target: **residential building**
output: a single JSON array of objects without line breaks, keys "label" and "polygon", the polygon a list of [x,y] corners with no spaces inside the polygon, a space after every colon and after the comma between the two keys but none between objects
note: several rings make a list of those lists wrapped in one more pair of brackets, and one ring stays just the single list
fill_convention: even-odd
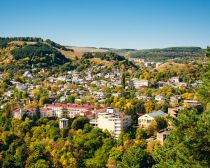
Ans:
[{"label": "residential building", "polygon": [[187,107],[194,107],[199,105],[199,104],[198,100],[192,100],[194,99],[190,100],[184,100],[183,105]]},{"label": "residential building", "polygon": [[29,71],[25,71],[27,72],[24,72],[23,76],[25,77],[32,78],[33,77],[31,73]]},{"label": "residential building", "polygon": [[178,114],[180,110],[184,109],[184,107],[176,107],[174,108],[168,108],[168,114],[173,117],[177,117]]},{"label": "residential building", "polygon": [[130,126],[131,120],[131,116],[125,114],[121,112],[119,112],[119,109],[107,108],[106,111],[104,111],[96,113],[94,118],[90,120],[90,124],[94,127],[96,127],[100,128],[104,130],[106,129],[111,132],[116,139],[118,138],[120,133],[124,131]]},{"label": "residential building", "polygon": [[51,104],[47,105],[47,109],[48,108],[54,111],[57,117],[61,117],[64,109],[65,111],[66,109],[68,117],[73,118],[77,116],[82,116],[91,117],[89,116],[93,115],[94,111],[94,107],[89,105],[84,105],[68,104],[63,104],[58,103],[54,104]]},{"label": "residential building", "polygon": [[143,87],[148,87],[149,82],[147,81],[149,80],[140,80],[136,78],[134,78],[130,80],[130,85],[136,89],[139,89]]},{"label": "residential building", "polygon": [[164,141],[167,137],[171,130],[167,128],[168,129],[164,129],[157,132],[156,138],[160,143],[162,146],[164,143]]},{"label": "residential building", "polygon": [[16,87],[18,90],[19,91],[27,91],[28,87],[28,86],[24,84],[18,83],[16,86]]},{"label": "residential building", "polygon": [[141,128],[147,128],[152,121],[157,117],[163,117],[167,116],[167,114],[160,110],[158,110],[158,111],[146,114],[143,115],[138,118],[138,123]]},{"label": "residential building", "polygon": [[[20,119],[24,116],[22,115],[34,116],[36,112],[36,109],[34,108],[29,109],[25,109],[19,108],[20,109],[15,109],[13,112],[13,113],[14,118],[18,118]],[[41,107],[40,110],[41,117],[56,117],[56,115],[53,110],[50,109],[45,107]]]},{"label": "residential building", "polygon": [[163,64],[161,62],[157,62],[156,64],[156,68],[157,68],[161,65]]},{"label": "residential building", "polygon": [[174,95],[176,96],[171,96],[170,99],[170,104],[178,104],[181,99],[181,96],[179,95]]},{"label": "residential building", "polygon": [[177,84],[179,88],[182,87],[187,87],[187,83],[181,82],[177,83]]},{"label": "residential building", "polygon": [[138,58],[128,58],[128,60],[136,63],[144,63],[144,59]]},{"label": "residential building", "polygon": [[165,97],[161,96],[160,97],[159,95],[155,97],[155,100],[158,101],[165,101]]},{"label": "residential building", "polygon": [[179,82],[179,77],[177,76],[176,77],[172,77],[171,79],[168,80],[172,83],[179,83],[180,81]]},{"label": "residential building", "polygon": [[150,62],[146,62],[144,63],[146,67],[149,67],[153,64]]}]

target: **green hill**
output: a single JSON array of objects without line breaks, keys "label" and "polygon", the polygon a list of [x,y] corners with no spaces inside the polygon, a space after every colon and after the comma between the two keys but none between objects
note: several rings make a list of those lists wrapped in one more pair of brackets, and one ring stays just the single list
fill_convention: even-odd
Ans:
[{"label": "green hill", "polygon": [[14,71],[21,69],[31,69],[32,67],[39,68],[50,68],[59,69],[63,71],[67,70],[76,69],[80,71],[84,70],[92,66],[104,65],[108,68],[127,68],[125,69],[133,68],[137,68],[134,64],[124,57],[112,52],[94,52],[80,53],[76,52],[75,53],[73,49],[69,49],[48,39],[44,41],[44,40],[40,38],[26,37],[16,37],[12,38],[0,38],[0,71],[8,70],[16,72]]},{"label": "green hill", "polygon": [[130,57],[137,58],[142,58],[151,61],[173,61],[178,62],[195,60],[200,59],[203,55],[203,49],[199,47],[172,47],[168,48],[158,49],[153,49],[135,50],[123,50],[125,49],[113,51],[114,52]]},{"label": "green hill", "polygon": [[40,38],[23,37],[19,37],[17,38],[0,38],[0,70],[4,70],[6,69],[10,70],[23,69],[28,69],[32,67],[32,66],[38,68],[45,68],[59,66],[66,64],[71,64],[71,59],[65,57],[60,51],[61,49],[64,50],[68,50],[68,49],[49,40],[44,41],[44,40]]}]

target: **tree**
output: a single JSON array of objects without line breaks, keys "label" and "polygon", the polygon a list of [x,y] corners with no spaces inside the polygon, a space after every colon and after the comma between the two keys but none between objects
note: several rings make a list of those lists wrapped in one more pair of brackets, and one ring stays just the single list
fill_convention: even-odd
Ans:
[{"label": "tree", "polygon": [[126,81],[125,80],[126,76],[124,72],[122,75],[121,82],[122,85],[125,90]]},{"label": "tree", "polygon": [[66,102],[69,103],[75,103],[75,96],[71,95],[67,97]]},{"label": "tree", "polygon": [[162,117],[156,117],[155,120],[157,124],[156,131],[160,131],[162,129],[166,128],[168,126],[166,118]]},{"label": "tree", "polygon": [[198,92],[199,97],[200,101],[204,104],[206,108],[210,109],[210,91],[209,93],[210,89],[210,65],[208,66],[209,70],[204,74],[203,78],[202,82],[203,81],[202,85],[199,87]]},{"label": "tree", "polygon": [[208,58],[210,58],[210,50],[209,45],[206,50],[205,56]]},{"label": "tree", "polygon": [[35,113],[36,117],[35,116],[36,120],[40,119],[41,116],[40,107],[38,106],[37,105]]},{"label": "tree", "polygon": [[178,117],[174,120],[173,125],[174,126],[172,131],[166,139],[163,146],[156,149],[153,155],[154,158],[157,163],[154,167],[171,167],[172,164],[174,168],[175,167],[210,167],[210,154],[209,156],[210,143],[209,138],[210,140],[210,111],[207,111],[200,113],[195,110],[188,111],[181,111]]},{"label": "tree", "polygon": [[153,111],[155,107],[154,105],[154,101],[153,103],[150,99],[150,101],[145,102],[144,106],[145,108],[145,112],[148,113]]},{"label": "tree", "polygon": [[146,139],[148,136],[146,131],[144,130],[146,129],[138,128],[136,132],[136,139]]},{"label": "tree", "polygon": [[67,118],[68,116],[68,109],[64,108],[62,109],[61,118]]},{"label": "tree", "polygon": [[114,139],[109,138],[105,138],[107,139],[104,139],[104,143],[102,147],[97,150],[96,151],[93,158],[87,160],[86,163],[86,167],[89,168],[96,167],[94,168],[99,168],[106,167],[107,162],[109,157],[109,153],[112,148],[115,144],[113,140]]},{"label": "tree", "polygon": [[122,162],[120,162],[119,167],[120,168],[147,168],[152,166],[152,157],[145,151],[138,146],[135,145],[133,146],[125,151],[125,152],[122,158]]},{"label": "tree", "polygon": [[206,110],[210,110],[210,91],[209,93],[210,89],[210,48],[208,47],[207,46],[205,57],[206,55],[207,61],[207,69],[203,76],[202,84],[199,88],[198,91],[198,95],[200,100],[204,105],[206,109]]},{"label": "tree", "polygon": [[130,140],[130,134],[128,133],[121,132],[118,139],[118,145],[124,145],[125,142],[129,140]]},{"label": "tree", "polygon": [[75,119],[74,120],[71,125],[71,128],[76,129],[74,130],[83,129],[85,125],[85,124],[89,123],[89,122],[88,118],[80,116]]},{"label": "tree", "polygon": [[10,155],[7,155],[3,161],[3,163],[2,167],[5,168],[16,168],[15,161],[15,159],[13,155],[9,154]]},{"label": "tree", "polygon": [[16,149],[15,160],[15,165],[18,167],[24,167],[25,165],[25,161],[28,155],[27,150],[27,149],[26,145],[23,145],[21,146]]},{"label": "tree", "polygon": [[36,168],[49,168],[50,167],[49,162],[43,159],[41,159],[37,161],[34,166]]}]

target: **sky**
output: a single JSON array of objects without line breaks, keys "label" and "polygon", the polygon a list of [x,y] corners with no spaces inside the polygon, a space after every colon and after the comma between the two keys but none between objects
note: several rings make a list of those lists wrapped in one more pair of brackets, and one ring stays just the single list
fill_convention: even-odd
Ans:
[{"label": "sky", "polygon": [[210,0],[0,0],[0,37],[7,37],[26,36],[41,37],[44,39],[50,39],[56,42],[64,45],[79,46],[90,46],[116,48],[133,48],[137,49],[154,48],[161,48],[177,46],[197,46],[205,48],[208,45],[210,45]]}]

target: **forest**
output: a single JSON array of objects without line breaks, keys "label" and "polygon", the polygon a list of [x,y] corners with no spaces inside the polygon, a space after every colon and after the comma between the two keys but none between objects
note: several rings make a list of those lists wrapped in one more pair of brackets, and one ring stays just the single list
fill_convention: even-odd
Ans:
[{"label": "forest", "polygon": [[0,48],[4,48],[7,47],[8,43],[12,41],[23,41],[28,42],[26,41],[35,42],[43,42],[43,39],[42,38],[32,37],[5,37],[7,38],[0,37]]}]

